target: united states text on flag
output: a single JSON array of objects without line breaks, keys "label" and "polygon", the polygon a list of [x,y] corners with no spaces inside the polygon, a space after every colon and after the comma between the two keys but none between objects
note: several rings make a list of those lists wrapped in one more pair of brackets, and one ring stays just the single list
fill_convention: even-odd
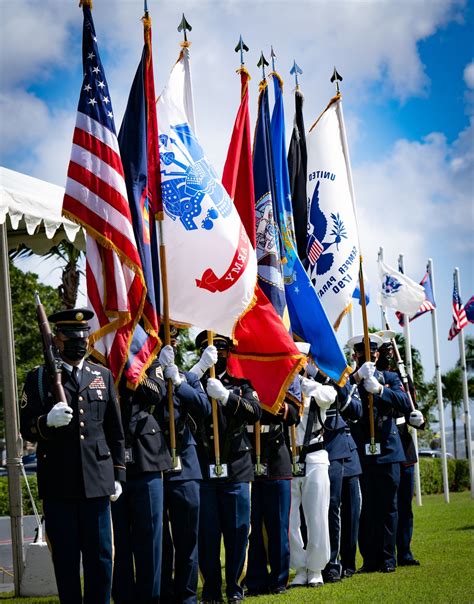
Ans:
[{"label": "united states text on flag", "polygon": [[[139,254],[135,240],[111,102],[103,66],[99,56],[96,36],[90,8],[84,2],[83,9],[83,67],[84,77],[79,100],[67,181],[63,205],[63,214],[84,227],[87,233],[86,256],[86,275],[89,306],[95,311],[95,317],[91,321],[91,331],[90,342],[93,354],[112,371],[115,381],[119,380],[127,360],[133,330],[141,316],[146,292]],[[133,376],[127,376],[128,381],[133,382]]]},{"label": "united states text on flag", "polygon": [[448,334],[448,340],[451,340],[458,335],[461,331],[468,323],[465,309],[461,301],[458,289],[455,280],[453,286],[452,311],[453,321]]}]

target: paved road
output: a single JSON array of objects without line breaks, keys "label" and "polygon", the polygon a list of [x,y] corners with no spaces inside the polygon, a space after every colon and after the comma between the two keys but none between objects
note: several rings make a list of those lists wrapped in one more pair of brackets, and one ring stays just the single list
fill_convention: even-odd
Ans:
[{"label": "paved road", "polygon": [[[11,573],[13,569],[12,558],[11,529],[10,518],[9,516],[6,517],[0,517],[0,567]],[[34,516],[23,516],[23,525],[24,543],[25,545],[33,541],[35,535],[36,521]],[[0,572],[0,591],[4,591],[2,583],[13,583],[13,578],[6,573]],[[6,590],[9,591],[13,589],[13,584]]]}]

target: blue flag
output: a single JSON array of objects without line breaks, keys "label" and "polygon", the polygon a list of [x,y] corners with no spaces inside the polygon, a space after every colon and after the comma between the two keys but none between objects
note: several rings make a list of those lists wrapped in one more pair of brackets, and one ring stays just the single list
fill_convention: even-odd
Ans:
[{"label": "blue flag", "polygon": [[281,261],[282,257],[282,248],[276,221],[274,181],[270,134],[270,116],[267,83],[262,82],[258,103],[258,116],[255,137],[253,157],[253,165],[256,220],[256,250],[258,265],[258,281],[261,288],[273,305],[279,316],[283,318],[286,313],[285,291]]},{"label": "blue flag", "polygon": [[345,381],[346,376],[351,370],[347,365],[345,357],[338,343],[333,329],[322,306],[317,294],[298,256],[295,240],[289,176],[286,151],[283,99],[282,92],[282,79],[274,73],[275,103],[271,121],[271,136],[275,194],[276,218],[281,235],[284,259],[282,264],[284,273],[285,292],[292,332],[297,338],[310,343],[310,353],[320,370],[336,382],[342,385]]}]

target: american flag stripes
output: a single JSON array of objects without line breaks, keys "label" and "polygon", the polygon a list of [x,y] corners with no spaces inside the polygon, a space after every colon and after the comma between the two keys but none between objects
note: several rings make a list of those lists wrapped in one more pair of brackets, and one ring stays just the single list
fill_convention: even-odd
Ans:
[{"label": "american flag stripes", "polygon": [[315,238],[314,238],[309,249],[307,254],[309,259],[312,264],[315,264],[322,253],[323,251],[323,247],[319,241]]},{"label": "american flag stripes", "polygon": [[136,245],[110,97],[103,67],[99,55],[92,16],[88,5],[83,5],[83,65],[84,77],[78,105],[78,110],[63,206],[63,214],[84,227],[87,233],[87,255],[86,274],[89,306],[95,311],[95,317],[91,322],[91,333],[90,342],[97,357],[112,371],[115,381],[119,380],[127,360],[131,337],[135,326],[141,316],[146,292],[139,253]]},{"label": "american flag stripes", "polygon": [[454,280],[453,290],[452,309],[453,317],[453,321],[448,334],[448,340],[451,340],[458,335],[463,328],[467,325],[468,321],[465,309],[461,301],[458,289],[455,281]]}]

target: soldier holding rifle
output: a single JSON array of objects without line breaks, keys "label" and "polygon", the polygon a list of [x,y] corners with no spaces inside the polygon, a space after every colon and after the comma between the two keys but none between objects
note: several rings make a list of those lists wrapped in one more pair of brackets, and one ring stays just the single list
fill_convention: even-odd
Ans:
[{"label": "soldier holding rifle", "polygon": [[[88,321],[94,314],[88,309],[75,309],[56,312],[48,318],[55,326],[55,336],[52,335],[44,310],[37,297],[39,322],[43,337],[47,363],[32,370],[27,376],[20,407],[21,432],[24,439],[37,443],[38,475],[39,496],[42,500],[47,534],[50,542],[60,602],[71,604],[84,602],[98,604],[110,602],[112,570],[112,543],[110,501],[118,498],[121,492],[120,480],[125,480],[124,437],[112,375],[109,370],[85,360],[89,331]],[[80,564],[81,553],[84,571],[84,601],[81,594]]]}]

